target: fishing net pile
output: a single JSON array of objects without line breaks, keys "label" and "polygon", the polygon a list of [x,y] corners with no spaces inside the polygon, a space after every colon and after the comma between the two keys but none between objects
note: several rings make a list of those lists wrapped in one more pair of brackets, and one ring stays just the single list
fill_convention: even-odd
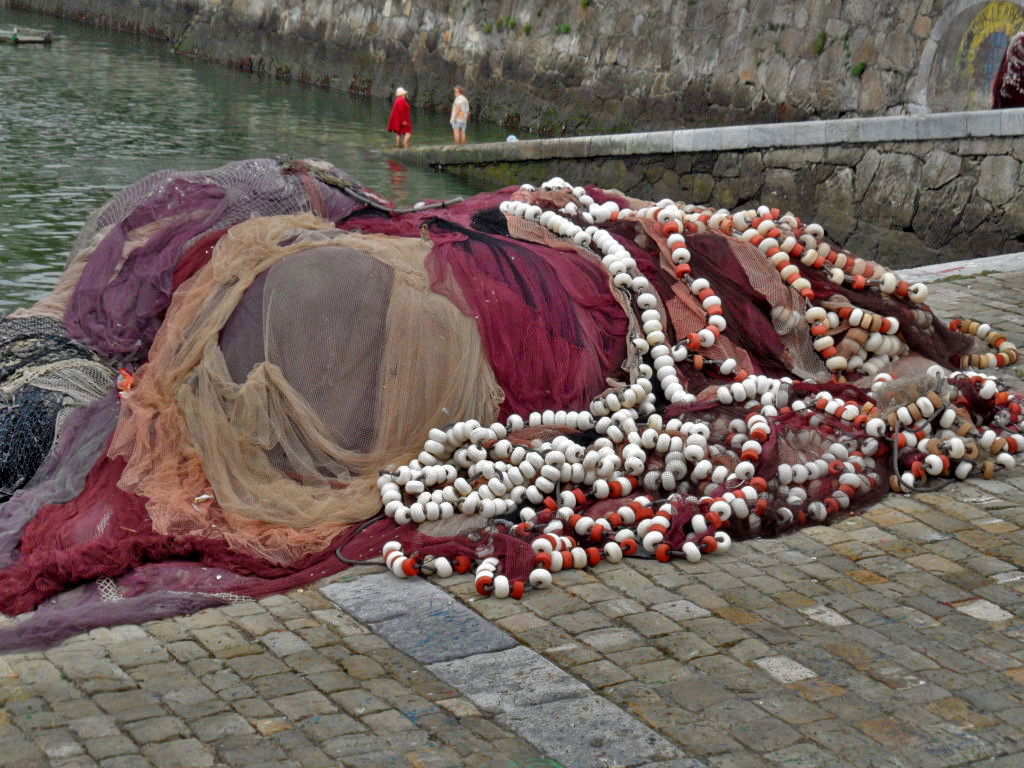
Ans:
[{"label": "fishing net pile", "polygon": [[[927,290],[834,246],[817,226],[768,208],[731,212],[662,200],[657,204],[554,179],[537,189],[526,184],[447,205],[399,211],[326,163],[260,160],[202,173],[161,173],[124,190],[90,220],[53,295],[3,322],[39,325],[0,327],[0,383],[13,399],[0,428],[32,409],[34,444],[10,459],[9,500],[0,507],[0,612],[23,616],[0,631],[0,649],[42,645],[89,627],[150,619],[293,588],[381,554],[397,576],[476,570],[480,593],[517,597],[551,582],[551,573],[629,556],[698,559],[743,536],[768,535],[858,511],[890,490],[910,492],[934,476],[990,475],[1020,450],[1021,397],[978,370],[1015,364],[1018,351],[1000,332],[972,320],[941,323],[926,306]],[[95,375],[89,389],[61,389],[54,384],[69,362]]]}]

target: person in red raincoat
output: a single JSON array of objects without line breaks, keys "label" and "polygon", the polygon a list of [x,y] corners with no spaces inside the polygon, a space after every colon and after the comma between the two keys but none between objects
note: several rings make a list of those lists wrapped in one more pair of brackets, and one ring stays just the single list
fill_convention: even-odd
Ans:
[{"label": "person in red raincoat", "polygon": [[388,125],[388,131],[396,133],[396,148],[409,147],[412,132],[411,113],[411,107],[406,98],[407,91],[399,86],[396,90],[396,97],[392,109]]},{"label": "person in red raincoat", "polygon": [[1019,32],[1011,39],[993,83],[993,109],[1000,109],[1020,107],[1024,106],[1024,32]]}]

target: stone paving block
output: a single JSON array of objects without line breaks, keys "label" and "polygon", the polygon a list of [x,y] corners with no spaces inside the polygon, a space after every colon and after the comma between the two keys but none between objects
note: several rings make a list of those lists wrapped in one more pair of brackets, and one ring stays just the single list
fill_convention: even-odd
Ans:
[{"label": "stone paving block", "polygon": [[188,736],[190,732],[184,721],[177,717],[163,716],[127,723],[124,727],[125,731],[139,744],[145,744],[161,742]]},{"label": "stone paving block", "polygon": [[370,680],[380,677],[386,673],[383,667],[376,661],[368,656],[360,655],[353,655],[342,659],[341,663],[345,671],[353,678],[359,680]]},{"label": "stone paving block", "polygon": [[548,625],[545,620],[529,612],[524,612],[498,620],[496,624],[514,636],[518,636],[531,629],[542,627]]},{"label": "stone paving block", "polygon": [[[70,680],[92,683],[91,689],[98,692],[102,690],[115,690],[123,685],[127,688],[134,687],[134,683],[128,674],[105,657],[86,652],[52,654],[53,659],[65,677]],[[114,688],[108,688],[103,685],[106,681],[114,684]]]},{"label": "stone paving block", "polygon": [[285,631],[285,626],[277,618],[257,606],[258,613],[234,617],[231,620],[233,624],[246,633],[257,638],[270,632]]},{"label": "stone paving block", "polygon": [[147,636],[145,637],[111,644],[106,648],[112,662],[124,668],[129,668],[166,661],[170,658],[167,651],[160,642],[153,638]]},{"label": "stone paving block", "polygon": [[691,668],[672,659],[664,659],[656,661],[628,666],[629,671],[637,680],[652,685],[659,685],[667,683],[676,683],[693,678],[695,674]]},{"label": "stone paving block", "polygon": [[386,742],[383,737],[374,734],[345,735],[331,740],[323,744],[323,750],[332,757],[345,759],[348,764],[355,764],[347,760],[348,756],[371,753],[383,747]]},{"label": "stone paving block", "polygon": [[644,645],[644,638],[638,633],[628,628],[612,628],[580,634],[579,639],[600,653],[608,653]]},{"label": "stone paving block", "polygon": [[337,663],[322,655],[318,651],[310,650],[312,651],[296,653],[289,655],[284,658],[285,663],[295,671],[307,676],[317,673],[332,671],[336,669]]},{"label": "stone paving block", "polygon": [[142,627],[135,625],[121,625],[112,627],[101,627],[93,629],[88,633],[90,638],[94,640],[98,644],[107,646],[135,640],[146,639],[147,635],[145,631]]},{"label": "stone paving block", "polygon": [[357,682],[343,671],[336,669],[315,673],[306,675],[307,681],[322,692],[327,694],[342,690],[359,687]]},{"label": "stone paving block", "polygon": [[972,617],[983,621],[994,622],[1002,622],[1011,620],[1015,618],[1013,614],[1001,608],[997,605],[987,600],[981,599],[976,599],[953,604],[955,608],[965,614]]},{"label": "stone paving block", "polygon": [[166,714],[165,710],[159,704],[160,698],[153,693],[137,690],[129,691],[98,694],[93,696],[93,701],[99,706],[120,722],[129,722]]},{"label": "stone paving block", "polygon": [[157,768],[211,768],[214,764],[214,756],[208,748],[196,739],[183,739],[143,747],[143,752],[147,759]]},{"label": "stone paving block", "polygon": [[275,698],[300,692],[312,690],[310,682],[300,674],[286,673],[258,677],[251,682],[260,695],[268,699]]},{"label": "stone paving block", "polygon": [[816,605],[798,609],[798,611],[814,621],[825,625],[834,627],[843,626],[850,624],[850,620],[832,608],[822,605]]},{"label": "stone paving block", "polygon": [[[546,755],[575,768],[604,768],[609,765],[628,767],[654,761],[670,759],[678,756],[678,749],[662,737],[603,698],[595,695],[551,702],[513,711],[499,716],[497,721],[528,740]],[[580,728],[579,723],[602,723],[601,729]]]},{"label": "stone paving block", "polygon": [[297,653],[308,652],[312,650],[311,646],[304,640],[292,632],[283,630],[270,632],[259,637],[259,641],[264,645],[271,654],[280,657],[285,657]]},{"label": "stone paving block", "polygon": [[653,607],[653,609],[678,622],[686,621],[690,619],[704,617],[710,615],[710,611],[694,603],[687,600],[677,600],[666,603],[662,603]]},{"label": "stone paving block", "polygon": [[190,674],[196,677],[200,677],[220,671],[225,667],[225,660],[221,658],[205,657],[193,660],[186,665]]},{"label": "stone paving block", "polygon": [[755,660],[755,664],[764,670],[775,679],[784,684],[792,683],[810,678],[816,677],[816,673],[795,661],[784,656],[774,656]]},{"label": "stone paving block", "polygon": [[33,732],[31,737],[50,760],[72,757],[83,753],[84,749],[71,732],[63,728],[52,728]]},{"label": "stone paving block", "polygon": [[290,730],[277,733],[271,739],[285,750],[289,759],[293,761],[301,768],[335,768],[335,762],[303,733],[297,730]]},{"label": "stone paving block", "polygon": [[340,611],[333,605],[329,608],[313,611],[312,615],[325,625],[331,627],[339,634],[343,636],[355,634],[364,634],[370,632],[367,628],[351,617]]},{"label": "stone paving block", "polygon": [[180,687],[182,679],[189,677],[189,670],[177,662],[163,662],[131,668],[131,674],[141,688],[159,693],[170,691]]},{"label": "stone paving block", "polygon": [[461,768],[464,764],[463,757],[453,750],[446,748],[429,747],[422,749],[406,752],[404,756],[414,768]]},{"label": "stone paving block", "polygon": [[[612,621],[605,615],[594,609],[588,609],[580,612],[553,617],[552,623],[563,628],[571,634],[576,634],[587,631],[613,626]],[[538,618],[532,614],[524,614],[531,617]]]},{"label": "stone paving block", "polygon": [[346,734],[365,733],[367,727],[362,723],[342,713],[334,713],[309,717],[301,722],[301,727],[314,741],[322,743]]},{"label": "stone paving block", "polygon": [[800,741],[804,738],[799,731],[778,719],[770,717],[763,717],[730,729],[731,736],[738,741],[754,751],[759,753],[780,749]]},{"label": "stone paving block", "polygon": [[191,729],[198,739],[204,742],[216,741],[230,735],[243,735],[252,733],[253,729],[247,721],[236,713],[228,712],[213,715],[190,722]]},{"label": "stone paving block", "polygon": [[665,615],[652,611],[634,614],[623,617],[624,622],[644,636],[649,638],[667,635],[679,630],[680,626],[674,621]]},{"label": "stone paving block", "polygon": [[248,655],[228,659],[226,663],[232,669],[242,678],[248,680],[257,677],[289,672],[289,668],[280,660],[266,653]]},{"label": "stone paving block", "polygon": [[54,702],[51,703],[51,707],[54,713],[63,718],[67,721],[71,721],[82,718],[95,717],[101,717],[105,715],[96,704],[92,700],[85,698],[76,698],[76,699]]},{"label": "stone paving block", "polygon": [[345,690],[331,694],[330,698],[335,702],[346,712],[350,715],[358,717],[389,708],[389,704],[379,697],[368,691],[359,689]]},{"label": "stone paving block", "polygon": [[606,659],[622,666],[628,666],[634,664],[642,664],[657,661],[661,661],[666,659],[666,654],[656,647],[650,646],[643,646],[627,651],[620,651],[607,654]]},{"label": "stone paving block", "polygon": [[293,720],[300,720],[308,716],[334,712],[338,709],[332,702],[321,693],[314,691],[308,691],[289,695],[274,699],[269,702],[283,714]]},{"label": "stone paving block", "polygon": [[208,689],[197,682],[188,687],[173,691],[163,696],[162,701],[180,717],[187,720],[197,719],[229,710],[229,706]]},{"label": "stone paving block", "polygon": [[84,740],[84,745],[89,755],[97,760],[129,754],[138,753],[138,747],[129,739],[120,735]]},{"label": "stone paving block", "polygon": [[644,611],[645,607],[631,598],[620,598],[596,603],[594,607],[605,615],[611,618],[615,618]]},{"label": "stone paving block", "polygon": [[361,719],[373,732],[383,735],[415,728],[415,724],[408,718],[398,711],[393,709],[390,709],[368,715]]},{"label": "stone paving block", "polygon": [[68,721],[67,726],[81,739],[118,735],[120,731],[114,719],[108,716],[94,715]]},{"label": "stone paving block", "polygon": [[461,693],[482,710],[488,712],[511,712],[518,709],[569,697],[586,695],[590,692],[586,686],[532,650],[520,646],[502,652],[477,654],[453,661],[427,665],[429,670]]},{"label": "stone paving block", "polygon": [[680,632],[672,635],[654,639],[655,646],[680,661],[684,662],[704,656],[717,654],[716,648],[695,634],[687,632]]}]

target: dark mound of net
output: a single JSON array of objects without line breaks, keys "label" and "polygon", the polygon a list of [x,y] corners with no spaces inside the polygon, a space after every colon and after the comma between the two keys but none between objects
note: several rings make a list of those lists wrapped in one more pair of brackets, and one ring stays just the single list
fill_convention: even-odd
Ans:
[{"label": "dark mound of net", "polygon": [[62,324],[50,317],[0,318],[0,493],[5,500],[31,480],[51,449],[70,410],[103,394],[113,382],[113,373],[89,347],[68,338]]},{"label": "dark mound of net", "polygon": [[[110,377],[101,393],[61,417],[47,397],[26,405],[62,432],[53,449],[31,455],[41,468],[0,507],[0,612],[24,617],[0,630],[0,651],[44,645],[95,626],[138,622],[295,588],[346,568],[334,550],[356,561],[379,556],[382,543],[397,538],[409,553],[502,557],[509,578],[525,578],[534,563],[529,542],[514,534],[515,515],[477,531],[376,522],[358,532],[352,526],[380,509],[375,472],[416,458],[429,428],[472,417],[486,423],[514,414],[587,408],[593,398],[635,380],[641,362],[628,340],[640,334],[636,313],[596,255],[527,223],[509,221],[496,207],[516,190],[484,194],[444,208],[396,213],[329,164],[257,160],[205,172],[156,174],[121,192],[89,221],[55,293],[28,312],[64,320],[69,335],[99,359],[140,363],[131,388],[119,402]],[[723,300],[729,328],[713,355],[735,357],[752,373],[829,381],[824,366],[792,324],[782,330],[773,312],[781,302],[778,275],[752,247],[711,234],[688,238],[695,273],[708,277]],[[856,445],[866,437],[861,428],[817,411],[778,414],[759,460],[758,473],[769,479],[779,464],[806,461],[836,443]],[[704,326],[700,306],[665,266],[658,245],[625,222],[606,226],[651,284],[676,337]],[[680,368],[680,378],[699,401],[685,408],[657,402],[660,413],[706,422],[711,439],[727,445],[741,409],[716,404],[713,389],[731,380],[711,366]],[[907,341],[922,361],[947,363],[970,346],[927,313],[923,319],[894,298],[871,295],[874,311],[906,320]],[[769,483],[769,509],[756,530],[736,524],[734,535],[773,535],[807,521],[787,513],[787,490]],[[884,492],[892,472],[884,449],[869,466],[873,487],[830,516],[855,512]],[[851,384],[795,384],[790,397],[809,397],[822,388],[863,404],[868,392]],[[683,497],[666,541],[678,547],[697,506]],[[865,296],[810,275],[822,297],[841,296],[863,303]],[[830,475],[807,490],[825,497],[839,485]],[[529,428],[512,437],[526,445],[548,431]],[[721,466],[736,465],[736,450],[715,454]],[[592,514],[611,514],[613,501],[593,502]],[[593,188],[595,200],[622,199]],[[595,435],[562,430],[583,443]],[[722,492],[708,483],[690,493]]]}]

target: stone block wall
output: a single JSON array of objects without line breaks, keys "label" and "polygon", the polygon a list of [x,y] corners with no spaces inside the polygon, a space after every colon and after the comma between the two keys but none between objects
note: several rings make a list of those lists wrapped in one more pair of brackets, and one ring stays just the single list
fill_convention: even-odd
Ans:
[{"label": "stone block wall", "polygon": [[727,0],[715,3],[688,0],[243,0],[5,0],[11,5],[166,38],[181,52],[264,73],[384,97],[403,84],[417,107],[448,108],[454,83],[466,85],[476,117],[506,124],[519,132],[531,129],[567,134],[899,113],[987,107],[989,86],[1009,31],[1024,24],[1024,3],[994,0]]},{"label": "stone block wall", "polygon": [[812,122],[794,126],[772,125],[553,140],[413,150],[401,155],[406,161],[425,163],[496,186],[542,181],[556,174],[575,184],[592,183],[654,201],[663,197],[733,209],[766,204],[793,211],[805,221],[818,221],[830,237],[857,253],[900,268],[1024,250],[1024,109],[995,112]]}]

